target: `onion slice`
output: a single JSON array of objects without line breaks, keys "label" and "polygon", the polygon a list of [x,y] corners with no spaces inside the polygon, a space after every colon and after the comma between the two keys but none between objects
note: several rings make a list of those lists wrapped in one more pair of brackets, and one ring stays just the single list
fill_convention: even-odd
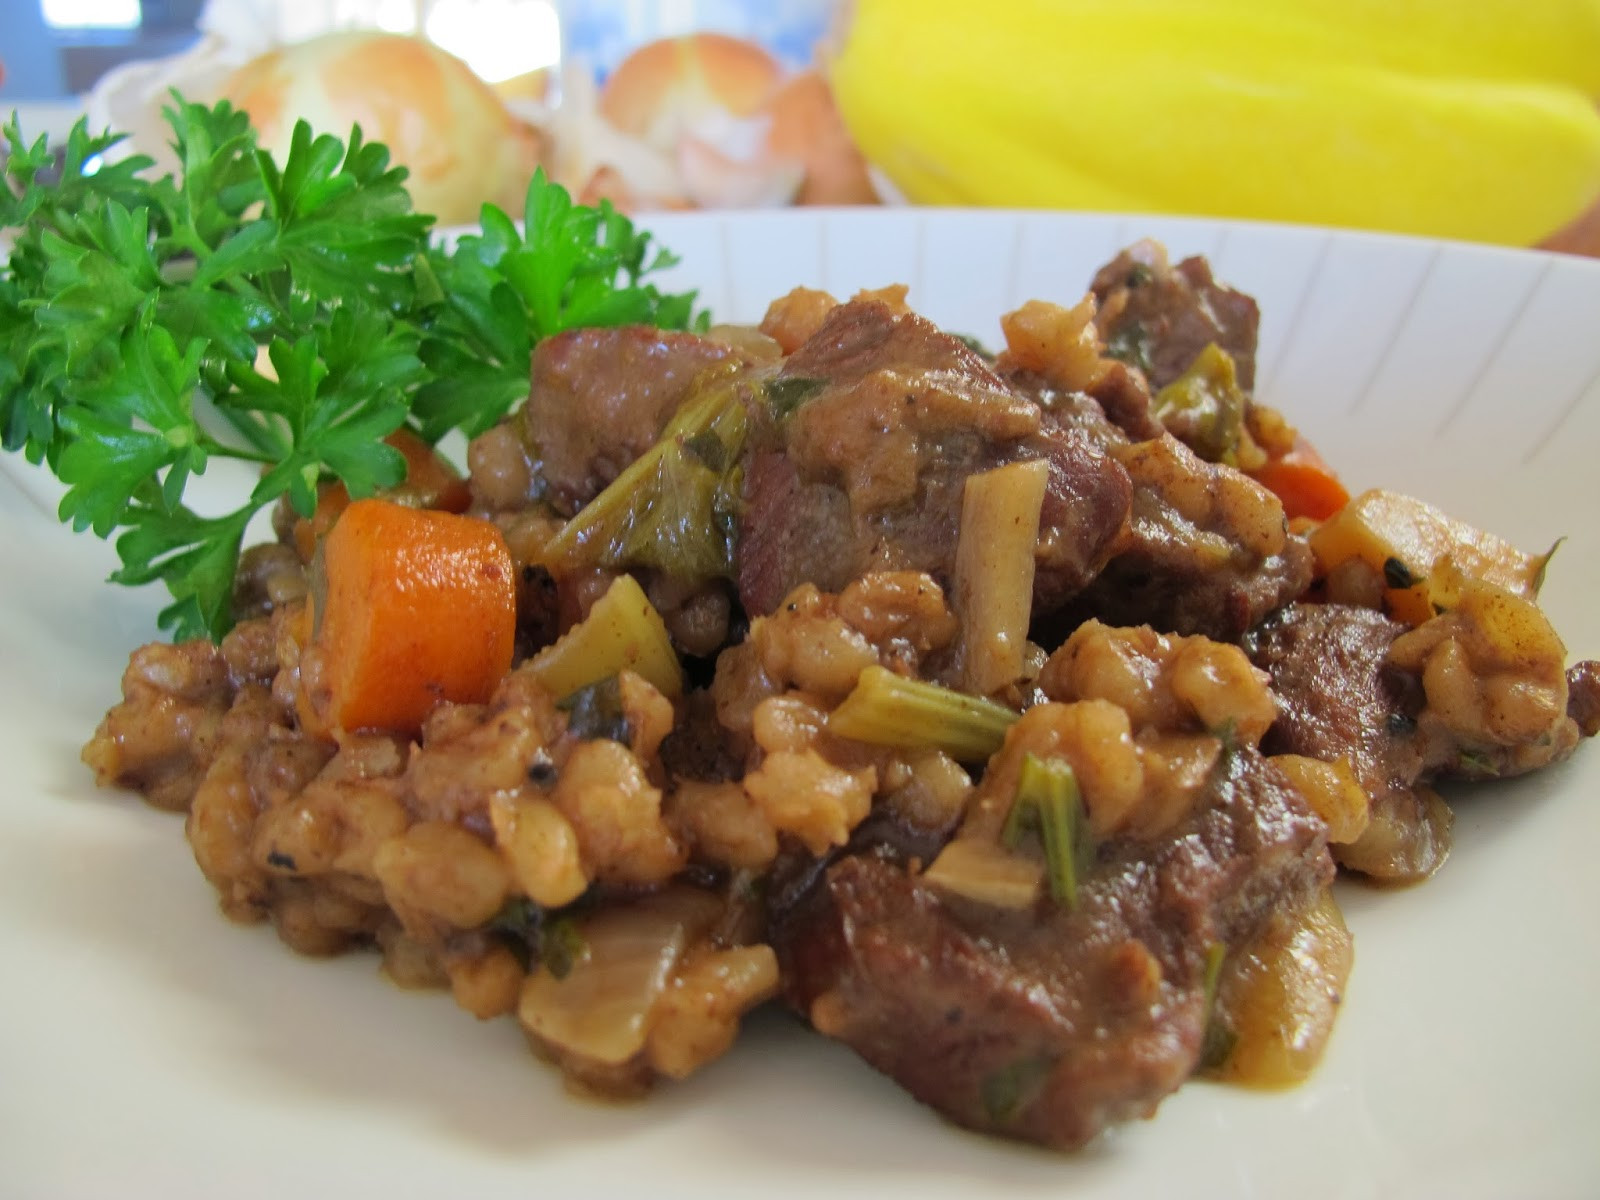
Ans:
[{"label": "onion slice", "polygon": [[629,905],[608,908],[574,919],[573,924],[581,945],[568,971],[560,977],[544,966],[529,976],[520,995],[519,1018],[530,1034],[557,1050],[608,1065],[621,1065],[645,1048],[654,1006],[671,979],[685,949],[708,930],[720,907],[716,898],[689,888],[672,888]]}]

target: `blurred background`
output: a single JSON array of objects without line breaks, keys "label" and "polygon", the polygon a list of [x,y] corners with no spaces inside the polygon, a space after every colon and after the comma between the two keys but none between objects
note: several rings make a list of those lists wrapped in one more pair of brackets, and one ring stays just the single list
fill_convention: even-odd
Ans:
[{"label": "blurred background", "polygon": [[268,147],[284,149],[296,117],[343,136],[355,121],[410,168],[417,205],[447,224],[472,221],[484,200],[517,209],[531,172],[540,166],[587,202],[604,196],[628,211],[889,203],[1070,208],[1280,220],[1600,253],[1600,0],[1189,0],[999,0],[980,6],[965,0],[0,0],[0,109],[16,110],[25,135],[60,137],[77,117],[131,134],[123,149],[166,156],[161,108],[173,88],[198,101],[226,97],[250,111]]}]

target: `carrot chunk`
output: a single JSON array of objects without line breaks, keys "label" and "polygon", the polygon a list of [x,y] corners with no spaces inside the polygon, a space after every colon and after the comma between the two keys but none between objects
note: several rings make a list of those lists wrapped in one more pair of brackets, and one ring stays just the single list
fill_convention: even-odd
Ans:
[{"label": "carrot chunk", "polygon": [[[395,487],[384,491],[382,497],[411,507],[437,509],[457,513],[465,511],[471,499],[467,482],[430,444],[403,427],[383,439],[405,457],[407,469],[406,478]],[[293,544],[302,561],[309,564],[318,545],[352,501],[343,482],[331,481],[318,485],[316,509],[312,516],[295,520],[292,532]]]},{"label": "carrot chunk", "polygon": [[516,608],[513,562],[499,529],[488,521],[368,498],[350,503],[328,534],[323,547],[323,586],[315,600],[313,649],[321,661],[302,674],[310,707],[321,725],[340,730],[377,729],[414,733],[439,701],[480,702],[487,700],[512,662]]},{"label": "carrot chunk", "polygon": [[1348,493],[1336,474],[1311,444],[1298,434],[1289,451],[1268,458],[1265,464],[1247,473],[1279,497],[1288,518],[1302,517],[1321,521],[1339,511],[1349,500]]}]

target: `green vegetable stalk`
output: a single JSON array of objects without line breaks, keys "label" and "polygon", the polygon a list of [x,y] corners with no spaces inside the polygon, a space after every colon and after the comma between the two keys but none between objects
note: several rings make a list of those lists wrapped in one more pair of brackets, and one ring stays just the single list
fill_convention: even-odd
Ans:
[{"label": "green vegetable stalk", "polygon": [[1076,906],[1077,886],[1087,842],[1081,794],[1074,771],[1064,759],[1042,759],[1030,753],[1025,755],[1020,769],[1016,793],[1000,838],[1004,844],[1014,850],[1028,828],[1036,830],[1044,852],[1047,878],[1054,901],[1070,909]]},{"label": "green vegetable stalk", "polygon": [[749,421],[737,367],[708,371],[656,441],[567,523],[546,548],[547,561],[613,568],[656,568],[683,579],[700,581],[732,576],[741,480],[740,459]]},{"label": "green vegetable stalk", "polygon": [[908,749],[939,749],[961,762],[981,762],[993,754],[1003,743],[1006,731],[1018,718],[1017,714],[994,702],[920,680],[900,676],[878,665],[863,670],[854,689],[829,716],[828,729],[839,736],[873,744]]}]

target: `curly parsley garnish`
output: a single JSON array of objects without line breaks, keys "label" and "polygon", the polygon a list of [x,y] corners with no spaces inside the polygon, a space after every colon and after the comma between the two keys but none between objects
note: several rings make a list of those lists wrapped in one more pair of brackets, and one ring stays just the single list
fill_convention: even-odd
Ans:
[{"label": "curly parsley garnish", "polygon": [[[14,117],[2,130],[9,149],[0,193],[0,226],[12,239],[9,261],[0,270],[0,445],[48,465],[66,485],[61,520],[116,542],[118,584],[164,583],[173,598],[158,620],[175,638],[220,637],[231,626],[231,592],[241,543],[250,518],[284,494],[303,516],[313,512],[318,482],[337,477],[355,497],[401,482],[405,460],[381,439],[405,425],[432,441],[457,428],[469,436],[489,427],[527,394],[530,348],[562,328],[638,321],[681,329],[694,321],[693,295],[665,295],[641,279],[675,261],[608,205],[582,207],[540,173],[529,183],[523,236],[503,211],[485,206],[481,232],[445,248],[429,240],[434,218],[412,212],[403,169],[353,127],[347,142],[299,124],[281,165],[260,149],[246,115],[223,101],[210,108],[175,97],[166,113],[182,176],[151,178],[148,157],[103,162],[122,135],[92,135],[80,120],[58,158],[42,138],[28,144]],[[260,463],[260,478],[243,504],[221,515],[200,515],[183,503],[185,487],[217,457]]]}]

